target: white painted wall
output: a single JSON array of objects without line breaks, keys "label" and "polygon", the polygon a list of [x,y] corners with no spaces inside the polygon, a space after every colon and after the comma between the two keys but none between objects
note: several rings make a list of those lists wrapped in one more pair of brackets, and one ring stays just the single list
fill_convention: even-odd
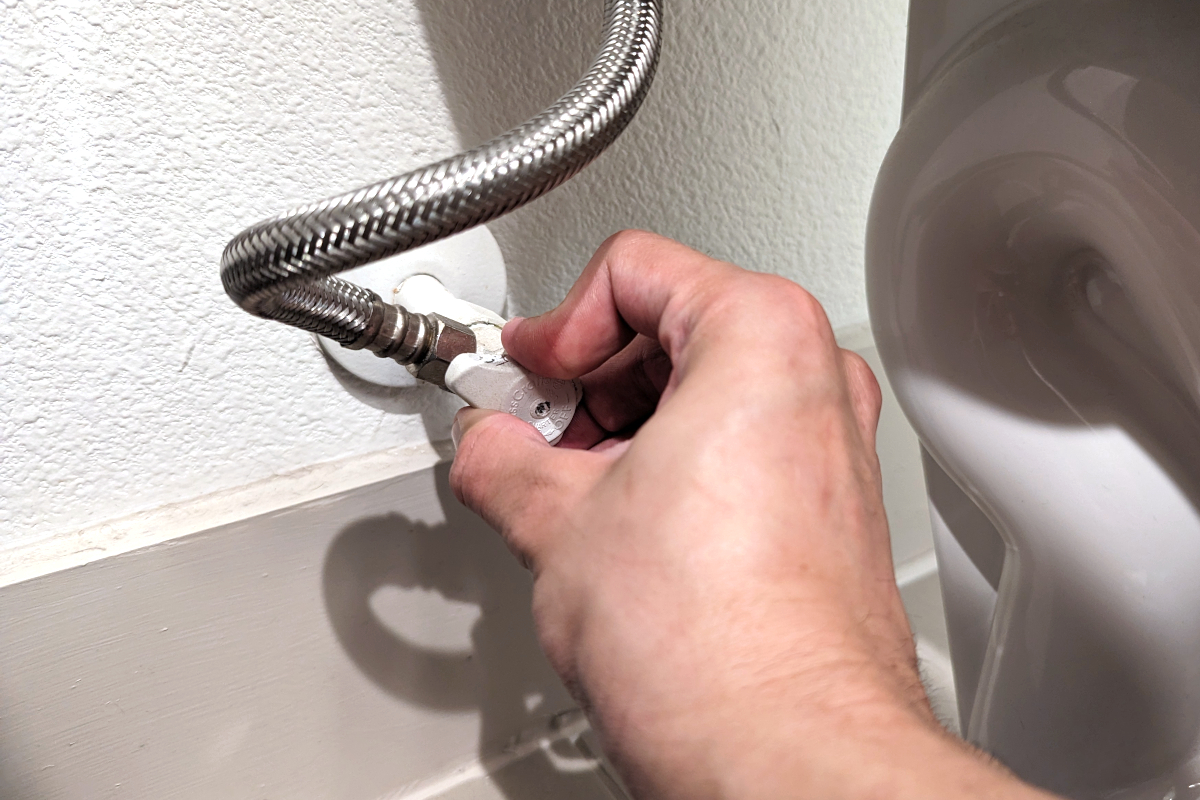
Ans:
[{"label": "white painted wall", "polygon": [[[359,0],[335,5],[308,0],[5,0],[0,16],[0,328],[0,544],[21,543],[346,456],[444,437],[454,403],[434,390],[387,395],[333,374],[306,335],[247,317],[223,296],[216,272],[220,251],[233,232],[262,216],[366,182],[480,141],[553,100],[580,73],[597,42],[601,0]],[[595,245],[620,226],[649,227],[753,268],[778,271],[805,283],[825,301],[836,325],[865,320],[860,245],[872,178],[899,116],[905,1],[897,0],[666,0],[668,36],[659,80],[641,117],[614,150],[572,184],[494,228],[510,260],[511,309],[528,314],[558,301]]]}]

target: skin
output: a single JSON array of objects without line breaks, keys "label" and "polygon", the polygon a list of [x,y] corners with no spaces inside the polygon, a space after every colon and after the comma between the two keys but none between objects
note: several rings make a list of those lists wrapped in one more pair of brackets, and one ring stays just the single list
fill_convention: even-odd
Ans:
[{"label": "skin", "polygon": [[464,408],[456,420],[452,485],[462,501],[492,524],[534,576],[534,615],[543,649],[566,685],[586,709],[616,767],[638,799],[731,799],[1047,798],[941,729],[920,684],[912,636],[894,579],[875,442],[881,390],[861,358],[838,347],[820,303],[792,281],[739,269],[652,234],[626,231],[603,244],[561,306],[538,318],[512,320],[504,331],[504,346],[515,359],[538,374],[583,380],[586,400],[559,447],[551,448],[533,428],[506,414]]}]

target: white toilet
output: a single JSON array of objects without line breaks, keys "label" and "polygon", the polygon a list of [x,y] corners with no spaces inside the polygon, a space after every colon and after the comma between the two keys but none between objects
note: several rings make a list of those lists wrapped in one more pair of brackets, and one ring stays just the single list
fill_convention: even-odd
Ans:
[{"label": "white toilet", "polygon": [[1200,3],[1185,0],[912,0],[903,122],[880,175],[871,212],[867,260],[873,328],[891,383],[922,440],[962,725],[965,735],[1027,780],[1072,798],[1200,799]]}]

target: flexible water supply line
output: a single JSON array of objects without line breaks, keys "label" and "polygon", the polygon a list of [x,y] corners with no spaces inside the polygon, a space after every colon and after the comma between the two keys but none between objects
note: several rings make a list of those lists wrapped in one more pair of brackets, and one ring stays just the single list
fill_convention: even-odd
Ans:
[{"label": "flexible water supply line", "polygon": [[420,363],[436,344],[437,321],[383,301],[377,294],[337,278],[334,274],[435,241],[501,216],[555,188],[591,162],[624,130],[645,97],[655,71],[661,36],[661,0],[606,0],[603,47],[585,77],[555,104],[526,123],[474,149],[417,170],[265,220],[238,234],[224,249],[220,274],[227,294],[246,311],[328,337],[351,349],[367,349],[405,364]]}]

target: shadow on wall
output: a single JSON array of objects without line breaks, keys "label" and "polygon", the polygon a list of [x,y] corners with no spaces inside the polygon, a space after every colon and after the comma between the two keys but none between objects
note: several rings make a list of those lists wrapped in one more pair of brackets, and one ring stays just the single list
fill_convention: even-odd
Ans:
[{"label": "shadow on wall", "polygon": [[[904,3],[896,3],[895,20],[879,11],[878,0],[845,0],[835,3],[771,0],[760,5],[739,0],[672,0],[665,4],[665,35],[661,65],[645,106],[626,132],[595,164],[545,198],[491,225],[509,261],[511,313],[532,314],[556,305],[602,239],[624,227],[646,228],[753,269],[776,272],[802,282],[827,304],[836,325],[863,319],[861,241],[875,166],[887,147],[898,111]],[[454,123],[465,146],[475,146],[529,118],[563,94],[585,72],[600,43],[604,0],[416,0]],[[880,61],[895,60],[896,85],[880,80]],[[840,86],[855,91],[856,103],[836,102]],[[854,35],[830,35],[862,23]]]},{"label": "shadow on wall", "polygon": [[[585,71],[599,43],[603,17],[603,0],[505,0],[481,3],[477,0],[416,0],[451,115],[464,147],[473,147],[525,121],[566,92]],[[570,245],[581,240],[597,246],[608,228],[632,227],[640,215],[629,212],[609,226],[600,222],[613,212],[605,197],[609,173],[623,174],[629,166],[612,164],[615,149],[570,182],[554,191],[553,210],[548,209],[545,199],[489,225],[502,246],[508,266],[510,313],[525,314],[552,308],[583,267],[587,255]],[[581,193],[574,183],[586,181],[592,190]],[[617,148],[629,143],[628,130]],[[589,220],[587,212],[602,215]],[[604,169],[605,176],[591,174]]]},{"label": "shadow on wall", "polygon": [[[531,581],[495,533],[456,501],[448,484],[449,464],[436,468],[436,486],[447,520],[433,526],[395,514],[371,517],[351,523],[332,541],[325,559],[323,578],[324,599],[330,622],[343,648],[365,676],[393,696],[408,703],[450,712],[478,708],[481,716],[480,759],[498,754],[514,731],[544,725],[549,717],[573,706],[550,667],[536,654],[539,650],[530,615]],[[396,629],[420,620],[392,620],[372,606],[372,597],[384,587],[435,592],[443,598],[480,609],[472,630],[470,650],[449,650],[417,643]],[[609,797],[595,794],[599,785],[590,770],[562,771],[549,758],[539,755],[489,775],[493,783],[509,798],[550,797]]]},{"label": "shadow on wall", "polygon": [[456,411],[464,405],[455,395],[429,384],[422,384],[415,386],[393,387],[378,385],[360,378],[350,372],[321,349],[321,354],[330,372],[345,391],[363,404],[385,415],[390,414],[416,414],[420,417],[429,442],[444,443],[450,439],[450,430]]}]

